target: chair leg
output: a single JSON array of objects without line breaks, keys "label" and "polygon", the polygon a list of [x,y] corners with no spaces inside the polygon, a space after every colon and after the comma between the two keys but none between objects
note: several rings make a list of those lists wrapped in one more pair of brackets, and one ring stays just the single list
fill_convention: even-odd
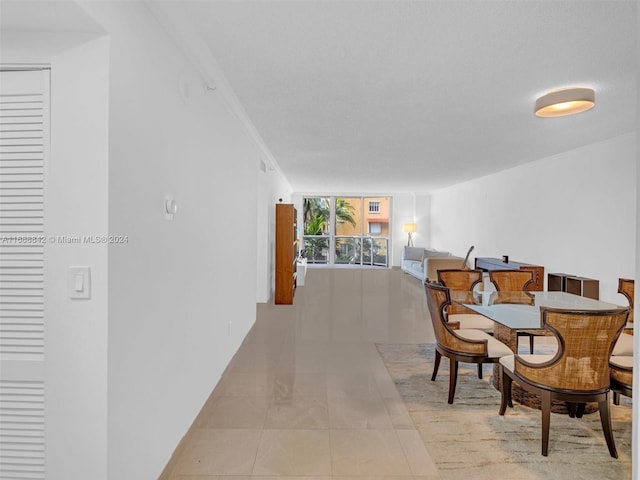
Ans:
[{"label": "chair leg", "polygon": [[533,335],[529,335],[529,342],[530,350],[530,354],[533,354],[534,352],[534,337]]},{"label": "chair leg", "polygon": [[549,433],[550,425],[551,403],[551,393],[548,391],[543,391],[541,395],[542,417],[542,455],[547,457],[548,453]]},{"label": "chair leg", "polygon": [[579,403],[577,406],[576,413],[576,417],[578,418],[582,418],[586,408],[586,403]]},{"label": "chair leg", "polygon": [[448,404],[452,404],[454,400],[455,391],[456,387],[458,370],[458,361],[453,358],[450,358],[450,376],[449,389]]},{"label": "chair leg", "polygon": [[613,401],[614,405],[619,405],[620,403],[620,395],[619,393],[614,391],[613,394]]},{"label": "chair leg", "polygon": [[439,367],[441,359],[441,355],[442,356],[440,352],[436,350],[435,354],[434,367],[433,372],[431,377],[431,381],[435,381]]},{"label": "chair leg", "polygon": [[478,363],[478,378],[481,379],[483,378],[483,365],[482,363]]},{"label": "chair leg", "polygon": [[602,426],[606,441],[611,457],[618,458],[618,456],[616,448],[612,430],[608,398],[605,398],[605,400],[600,401],[599,404],[600,417]]},{"label": "chair leg", "polygon": [[502,381],[501,388],[501,404],[499,412],[499,415],[504,415],[506,411],[507,406],[513,407],[511,399],[511,389],[512,379],[504,372],[504,368],[501,364],[500,369]]}]

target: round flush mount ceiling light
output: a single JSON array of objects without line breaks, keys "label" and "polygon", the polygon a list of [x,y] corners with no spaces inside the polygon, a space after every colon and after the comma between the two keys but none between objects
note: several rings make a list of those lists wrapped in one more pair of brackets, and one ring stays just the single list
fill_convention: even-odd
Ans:
[{"label": "round flush mount ceiling light", "polygon": [[535,107],[535,114],[539,117],[557,117],[575,114],[591,109],[595,106],[595,94],[593,89],[581,87],[572,87],[563,89],[551,91],[536,100]]}]

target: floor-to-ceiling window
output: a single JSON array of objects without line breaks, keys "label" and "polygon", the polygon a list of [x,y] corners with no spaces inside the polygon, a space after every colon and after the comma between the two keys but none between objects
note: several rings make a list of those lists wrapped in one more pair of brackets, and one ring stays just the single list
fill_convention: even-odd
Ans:
[{"label": "floor-to-ceiling window", "polygon": [[330,257],[330,235],[329,231],[330,221],[330,197],[304,197],[303,202],[303,245],[302,254],[306,256],[308,264],[325,264],[329,263]]},{"label": "floor-to-ceiling window", "polygon": [[390,197],[327,197],[303,197],[303,204],[303,252],[309,264],[325,264],[388,267],[389,263],[387,254],[389,239]]}]

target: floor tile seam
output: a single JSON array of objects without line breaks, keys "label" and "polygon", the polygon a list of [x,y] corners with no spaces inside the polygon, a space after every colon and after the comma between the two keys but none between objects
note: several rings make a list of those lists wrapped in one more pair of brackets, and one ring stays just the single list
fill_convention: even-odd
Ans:
[{"label": "floor tile seam", "polygon": [[333,479],[334,475],[334,465],[333,467],[334,461],[333,462],[334,456],[334,451],[332,437],[331,432],[331,428],[327,429],[327,433],[329,441],[329,465],[331,478]]},{"label": "floor tile seam", "polygon": [[317,427],[305,425],[306,426],[286,426],[278,427],[265,425],[263,430],[274,431],[305,431],[309,430],[318,431],[327,431],[331,429],[328,427]]},{"label": "floor tile seam", "polygon": [[264,430],[264,427],[252,426],[242,427],[244,426],[212,426],[214,427],[208,426],[202,426],[197,428],[198,430],[209,431],[226,431],[231,430],[244,431],[257,430],[261,431]]},{"label": "floor tile seam", "polygon": [[[264,429],[296,429],[298,430],[305,429],[324,430],[329,428],[329,412],[328,399],[324,404],[320,405],[326,407],[326,413],[327,425],[326,427],[318,426],[308,426],[308,425],[299,427],[293,426],[288,425],[283,427],[278,427],[268,426],[267,423],[269,419],[269,413],[274,406],[278,406],[275,402],[275,397],[272,397],[269,402],[269,404],[265,413]],[[292,398],[307,398],[316,399],[319,397],[315,395],[292,395],[291,399]]]},{"label": "floor tile seam", "polygon": [[[292,398],[299,399],[310,398],[327,399],[329,396],[325,393],[318,394],[314,393],[299,393],[293,392],[288,396],[284,398]],[[275,395],[272,395],[271,398],[274,399]]]},{"label": "floor tile seam", "polygon": [[[390,381],[394,384],[397,393],[402,402],[403,407],[413,426],[412,430],[416,432],[420,441],[424,446],[426,452],[433,462],[435,468],[438,473],[438,476],[440,476],[439,470],[436,463],[433,459],[433,457],[427,446],[427,444],[422,437],[414,419],[407,407],[402,396],[395,385],[393,378],[389,369],[376,345],[374,344],[376,350],[381,361],[384,366]],[[409,467],[415,477],[416,476],[408,457],[404,445],[401,441],[398,432],[399,428],[394,428],[395,433]],[[385,401],[385,408],[389,414],[387,405]]]},{"label": "floor tile seam", "polygon": [[375,432],[377,431],[382,432],[386,432],[398,430],[395,428],[366,428],[358,427],[360,428],[348,427],[343,428],[331,428],[327,429],[331,432],[333,431],[340,432],[346,432],[344,431],[351,432]]},{"label": "floor tile seam", "polygon": [[[355,428],[349,424],[348,420],[345,421],[339,414],[341,410],[330,402],[328,403],[329,429],[340,430],[387,430],[394,429],[393,423],[384,403],[381,398],[389,427],[385,428],[381,428],[378,426],[374,427],[362,426]],[[360,423],[361,419],[356,422]]]},{"label": "floor tile seam", "polygon": [[[380,432],[387,433],[392,430],[394,430],[396,440],[404,458],[406,466],[411,473],[411,475],[394,474],[374,475],[365,474],[351,475],[339,475],[339,477],[350,477],[354,479],[363,478],[369,479],[374,477],[377,478],[387,478],[387,477],[412,479],[416,477],[416,474],[414,473],[404,447],[394,428],[389,429],[375,428],[376,429],[360,428],[346,428],[344,429],[334,429],[332,430],[342,432],[346,431],[351,432]],[[330,447],[332,448],[333,444],[332,431],[329,432],[330,438]]]},{"label": "floor tile seam", "polygon": [[378,400],[383,401],[385,397],[381,395],[377,388],[374,393],[366,392],[344,392],[330,393],[326,396],[328,401],[336,401],[348,399],[368,401]]},{"label": "floor tile seam", "polygon": [[[226,396],[226,398],[247,398],[266,399],[266,407],[265,407],[260,428],[264,430],[266,429],[273,430],[280,430],[291,429],[300,430],[305,429],[324,430],[329,428],[328,423],[329,411],[328,400],[325,404],[327,409],[327,427],[320,427],[306,426],[302,427],[290,426],[277,427],[269,426],[267,424],[269,417],[269,412],[272,408],[277,406],[275,395],[271,394],[266,396],[262,395],[245,395],[233,396],[235,395]],[[291,398],[306,398],[317,399],[319,395],[298,395],[294,394]],[[237,428],[247,429],[256,427],[246,427],[238,426]],[[224,427],[205,427],[208,428],[226,428]]]},{"label": "floor tile seam", "polygon": [[[399,428],[394,430],[400,446],[408,466],[414,476],[419,476],[414,470],[413,466],[406,449],[404,444],[398,433]],[[424,445],[425,451],[430,460],[433,462],[434,466],[437,471],[437,467],[431,456],[428,451],[419,433],[414,426],[413,432],[414,430],[418,436],[419,441]]]},{"label": "floor tile seam", "polygon": [[260,437],[257,444],[257,447],[254,454],[253,463],[251,467],[251,471],[250,476],[252,476],[255,470],[256,465],[259,451],[263,441],[264,437],[264,428],[262,428],[260,432]]},{"label": "floor tile seam", "polygon": [[[413,426],[413,430],[417,430],[416,424],[413,419],[410,415],[405,403],[401,395],[396,386],[392,376],[387,366],[382,357],[382,356],[375,343],[374,342],[373,347],[377,353],[381,363],[384,367],[388,380],[393,384],[397,394],[397,398],[401,400],[401,404],[405,414],[409,417]],[[376,381],[376,387],[380,396],[382,399],[385,410],[392,424],[393,424],[391,413],[389,410],[389,406],[385,400],[385,398],[392,398],[390,397],[385,397],[382,392],[378,383]]]}]

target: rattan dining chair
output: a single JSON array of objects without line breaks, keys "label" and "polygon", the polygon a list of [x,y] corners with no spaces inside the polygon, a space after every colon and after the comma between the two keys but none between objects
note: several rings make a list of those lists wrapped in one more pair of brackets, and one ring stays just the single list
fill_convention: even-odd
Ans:
[{"label": "rattan dining chair", "polygon": [[[457,323],[459,329],[478,329],[493,335],[494,321],[463,306],[452,302],[446,309],[446,318],[448,322],[453,322]],[[437,270],[437,276],[438,282],[451,290],[469,291],[473,291],[474,287],[483,281],[483,272],[480,270],[447,269]],[[478,364],[478,378],[482,380],[482,364]]]},{"label": "rattan dining chair", "polygon": [[628,321],[628,323],[633,323],[634,319],[633,309],[634,305],[634,280],[632,279],[619,278],[618,287],[618,293],[622,294],[628,301],[631,309]]},{"label": "rattan dining chair", "polygon": [[[534,273],[530,270],[491,270],[488,277],[495,287],[497,291],[526,291],[534,282]],[[526,331],[517,331],[518,340],[521,337],[529,337],[529,351],[533,355],[534,347],[534,338],[539,335],[534,332]]]},{"label": "rattan dining chair", "polygon": [[[610,361],[611,374],[611,389],[613,392],[613,403],[619,406],[621,394],[632,398],[633,358],[634,351],[633,346],[633,329],[623,331],[615,345]],[[629,319],[627,323],[633,323],[634,293],[634,280],[630,279],[619,278],[618,288],[618,292],[625,296],[629,303],[630,309]]]},{"label": "rattan dining chair", "polygon": [[620,404],[620,396],[621,394],[631,398],[632,396],[633,380],[633,356],[621,355],[612,355],[609,360],[611,389],[613,393],[613,402],[616,406]]},{"label": "rattan dining chair", "polygon": [[435,382],[442,355],[450,359],[450,366],[448,403],[452,404],[454,400],[458,371],[459,362],[480,364],[489,363],[497,363],[501,357],[512,353],[508,346],[497,340],[485,332],[474,329],[455,329],[456,325],[446,320],[445,310],[451,303],[449,288],[435,283],[425,284],[427,302],[436,340],[434,367],[431,380]]},{"label": "rattan dining chair", "polygon": [[504,416],[507,406],[512,406],[511,395],[512,382],[516,381],[525,391],[541,396],[542,412],[542,455],[547,457],[548,451],[551,406],[553,400],[567,401],[570,405],[578,405],[578,416],[582,416],[580,407],[589,402],[598,402],[602,427],[610,455],[617,459],[617,453],[611,425],[609,405],[610,377],[609,359],[615,342],[626,324],[629,313],[628,307],[612,310],[586,310],[574,311],[541,307],[541,325],[557,337],[559,349],[555,355],[512,355],[501,358],[502,399],[499,414]]},{"label": "rattan dining chair", "polygon": [[[479,270],[445,269],[437,271],[438,282],[450,290],[469,291],[473,291],[474,287],[483,281],[483,272]],[[448,321],[459,322],[459,329],[479,329],[489,333],[493,332],[494,322],[483,315],[476,313],[462,305],[453,303],[447,307]]]},{"label": "rattan dining chair", "polygon": [[[612,355],[617,356],[633,356],[634,352],[633,345],[633,328],[629,329],[625,329],[614,347]],[[628,324],[633,322],[634,294],[634,281],[632,280],[619,278],[619,282],[618,293],[621,293],[628,301],[630,308],[630,312]]]},{"label": "rattan dining chair", "polygon": [[489,277],[490,280],[498,291],[523,291],[527,290],[529,286],[533,284],[534,278],[533,270],[489,270]]}]

